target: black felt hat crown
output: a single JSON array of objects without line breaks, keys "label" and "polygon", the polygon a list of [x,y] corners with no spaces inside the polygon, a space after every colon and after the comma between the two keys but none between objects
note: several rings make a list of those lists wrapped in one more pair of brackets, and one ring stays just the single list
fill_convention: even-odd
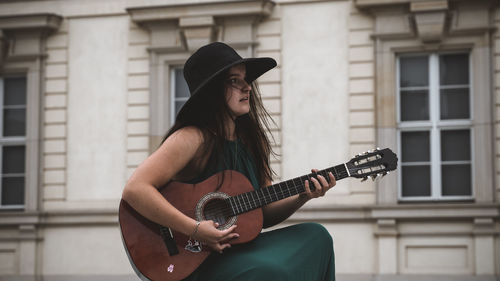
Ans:
[{"label": "black felt hat crown", "polygon": [[231,67],[243,63],[246,67],[246,76],[245,80],[250,83],[277,65],[275,60],[267,57],[257,58],[242,58],[232,47],[220,42],[214,42],[199,48],[186,62],[184,66],[184,77],[188,85],[192,97],[201,91],[200,90],[216,77]]}]

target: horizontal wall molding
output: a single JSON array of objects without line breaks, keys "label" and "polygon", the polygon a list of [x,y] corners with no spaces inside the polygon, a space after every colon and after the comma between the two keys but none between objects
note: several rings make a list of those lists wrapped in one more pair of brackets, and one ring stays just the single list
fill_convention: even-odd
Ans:
[{"label": "horizontal wall molding", "polygon": [[422,219],[429,220],[470,219],[481,217],[492,218],[500,217],[500,204],[461,204],[453,203],[438,204],[414,204],[382,205],[371,205],[347,207],[340,206],[338,207],[310,207],[306,206],[298,210],[288,221],[320,221],[325,220],[330,222],[341,221],[357,221],[364,220],[368,221],[382,219],[396,219],[403,220],[407,219],[414,220]]},{"label": "horizontal wall molding", "polygon": [[8,212],[0,213],[0,229],[5,226],[22,225],[39,225],[41,226],[50,225],[113,225],[118,224],[118,215],[117,210],[77,210],[79,211],[49,212],[31,212],[27,213],[21,212]]},{"label": "horizontal wall molding", "polygon": [[[326,207],[322,206],[304,206],[293,215],[286,221],[293,223],[307,221],[330,222],[339,222],[374,221],[382,219],[439,221],[442,220],[472,220],[478,218],[493,218],[495,221],[500,215],[500,204],[458,204],[412,204],[379,206],[375,205],[353,206],[348,207],[344,206]],[[112,209],[100,210],[90,209],[88,210],[66,211],[36,212],[0,212],[0,228],[8,226],[25,225],[29,224],[34,225],[109,225],[113,225],[118,224],[118,209]]]}]

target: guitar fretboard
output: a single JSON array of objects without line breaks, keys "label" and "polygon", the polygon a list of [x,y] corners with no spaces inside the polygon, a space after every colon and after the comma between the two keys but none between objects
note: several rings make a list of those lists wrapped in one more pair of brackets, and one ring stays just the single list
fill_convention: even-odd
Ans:
[{"label": "guitar fretboard", "polygon": [[228,215],[232,216],[247,212],[254,209],[261,207],[276,201],[290,197],[297,194],[303,193],[305,190],[305,181],[308,180],[311,191],[315,189],[314,185],[311,181],[311,178],[317,178],[318,175],[322,175],[325,179],[329,180],[328,172],[331,172],[337,181],[349,177],[348,171],[347,171],[344,163],[339,165],[322,170],[317,173],[313,173],[295,178],[253,191],[241,194],[225,199],[225,201],[230,204],[225,205],[231,207],[223,211]]}]

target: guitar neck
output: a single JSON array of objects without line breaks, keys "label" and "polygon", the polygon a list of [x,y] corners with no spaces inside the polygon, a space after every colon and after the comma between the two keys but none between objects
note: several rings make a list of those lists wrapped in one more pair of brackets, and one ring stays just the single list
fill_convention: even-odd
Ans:
[{"label": "guitar neck", "polygon": [[273,202],[281,200],[305,192],[305,181],[308,180],[311,191],[315,189],[314,185],[311,182],[311,178],[316,178],[320,174],[328,180],[329,178],[328,173],[331,172],[337,181],[349,177],[349,174],[344,163],[320,171],[299,177],[298,177],[250,192],[240,194],[226,199],[230,205],[232,210],[232,215],[237,215],[264,206]]}]

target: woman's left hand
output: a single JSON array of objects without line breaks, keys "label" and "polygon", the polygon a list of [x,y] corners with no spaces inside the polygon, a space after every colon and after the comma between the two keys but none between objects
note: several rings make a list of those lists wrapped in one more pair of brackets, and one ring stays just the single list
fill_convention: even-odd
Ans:
[{"label": "woman's left hand", "polygon": [[[332,173],[330,171],[328,174],[329,179],[324,179],[326,178],[321,175],[317,174],[317,179],[313,177],[311,177],[311,182],[313,183],[314,187],[314,191],[311,191],[310,184],[310,183],[307,179],[305,182],[305,193],[301,193],[301,197],[305,197],[304,199],[308,200],[319,197],[324,196],[325,193],[331,188],[336,185],[336,181]],[[310,170],[316,174],[320,170],[314,169]]]},{"label": "woman's left hand", "polygon": [[[298,209],[306,203],[310,199],[323,196],[328,190],[335,186],[336,182],[332,173],[328,173],[328,180],[324,177],[318,174],[318,170],[313,168],[312,172],[316,174],[317,178],[313,178],[309,181],[305,180],[305,192],[300,193],[298,197],[290,197],[274,202],[263,207],[264,219],[264,227],[268,227],[273,226],[284,221]],[[310,188],[314,186],[314,192]],[[312,181],[313,186],[310,185]]]}]

